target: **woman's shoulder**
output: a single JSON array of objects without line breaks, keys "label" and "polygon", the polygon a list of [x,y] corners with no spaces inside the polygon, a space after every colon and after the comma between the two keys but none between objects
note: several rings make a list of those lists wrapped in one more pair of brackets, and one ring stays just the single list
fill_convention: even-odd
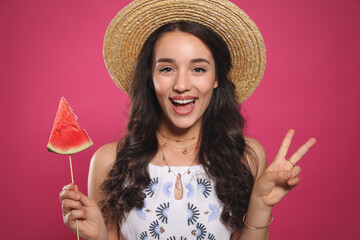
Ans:
[{"label": "woman's shoulder", "polygon": [[94,154],[91,160],[90,167],[93,166],[97,168],[103,168],[108,169],[114,164],[117,154],[118,146],[118,142],[113,142],[104,145],[97,150]]},{"label": "woman's shoulder", "polygon": [[92,158],[92,162],[97,162],[101,161],[104,164],[113,164],[116,158],[118,149],[118,142],[113,142],[104,145],[97,150],[94,154]]},{"label": "woman's shoulder", "polygon": [[256,139],[246,136],[245,135],[245,140],[246,146],[250,147],[254,152],[258,158],[261,158],[266,160],[266,154],[265,150],[260,142],[259,143]]},{"label": "woman's shoulder", "polygon": [[[256,140],[256,139],[246,136],[245,137],[245,141],[247,149],[246,153],[245,151],[247,161],[248,161],[250,168],[253,174],[256,178],[262,174],[266,168],[267,166],[267,158],[265,150],[261,143]],[[254,157],[249,156],[249,155],[253,155]],[[253,160],[255,159],[256,161]]]}]

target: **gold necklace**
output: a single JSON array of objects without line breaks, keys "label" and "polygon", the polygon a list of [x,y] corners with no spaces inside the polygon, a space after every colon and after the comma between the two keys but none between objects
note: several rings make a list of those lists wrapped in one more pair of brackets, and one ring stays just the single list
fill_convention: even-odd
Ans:
[{"label": "gold necklace", "polygon": [[[198,143],[196,141],[195,143],[190,145],[190,146],[183,147],[179,147],[171,144],[165,141],[164,139],[160,138],[159,139],[164,142],[163,147],[166,147],[168,145],[174,148],[179,149],[184,149],[183,153],[185,156],[188,152],[187,149],[191,147],[192,147]],[[195,139],[195,138],[196,137],[192,138]],[[161,136],[163,136],[162,134]]]},{"label": "gold necklace", "polygon": [[160,149],[162,154],[162,160],[167,164],[168,168],[168,173],[172,172],[176,178],[176,180],[175,185],[176,189],[180,190],[184,189],[182,187],[181,178],[185,173],[190,174],[190,169],[195,162],[196,162],[196,157],[189,167],[185,172],[181,174],[181,173],[176,174],[172,169],[166,159],[162,148],[160,145]]},{"label": "gold necklace", "polygon": [[191,138],[187,139],[175,139],[168,137],[161,133],[159,133],[162,137],[173,141],[179,142],[183,142],[193,140],[197,137],[200,135],[197,135]]}]

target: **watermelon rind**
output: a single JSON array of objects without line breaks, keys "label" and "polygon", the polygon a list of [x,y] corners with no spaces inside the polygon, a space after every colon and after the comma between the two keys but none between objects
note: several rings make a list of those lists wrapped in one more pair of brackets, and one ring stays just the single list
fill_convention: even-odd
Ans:
[{"label": "watermelon rind", "polygon": [[88,148],[93,145],[93,143],[90,139],[90,142],[87,144],[81,145],[80,147],[74,148],[70,148],[66,151],[61,151],[63,150],[58,149],[50,144],[50,142],[47,146],[47,150],[50,152],[54,152],[54,153],[67,155],[77,153],[82,151]]},{"label": "watermelon rind", "polygon": [[54,123],[47,146],[47,151],[62,154],[72,154],[77,153],[86,149],[93,145],[93,143],[88,135],[84,129],[82,129],[77,121],[77,116],[74,114],[72,109],[64,97],[62,97],[59,104]]}]

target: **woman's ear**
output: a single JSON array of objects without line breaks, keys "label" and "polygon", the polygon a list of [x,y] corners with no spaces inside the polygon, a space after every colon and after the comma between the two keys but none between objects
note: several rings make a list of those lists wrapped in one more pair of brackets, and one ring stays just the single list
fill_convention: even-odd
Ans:
[{"label": "woman's ear", "polygon": [[213,86],[214,89],[218,87],[218,79],[216,77],[214,84],[214,88]]}]

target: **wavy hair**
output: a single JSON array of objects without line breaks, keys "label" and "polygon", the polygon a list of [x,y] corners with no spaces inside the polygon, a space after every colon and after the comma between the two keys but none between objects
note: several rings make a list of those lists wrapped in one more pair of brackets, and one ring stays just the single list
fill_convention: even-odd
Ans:
[{"label": "wavy hair", "polygon": [[244,119],[241,115],[235,99],[235,86],[228,77],[229,72],[232,66],[230,53],[224,40],[210,29],[200,24],[186,21],[165,24],[151,34],[144,44],[137,60],[129,93],[131,104],[126,136],[121,139],[118,146],[118,152],[115,163],[109,173],[108,178],[101,186],[105,197],[100,203],[101,209],[107,223],[117,221],[121,223],[127,213],[134,207],[139,208],[143,207],[145,196],[144,189],[150,184],[150,176],[147,168],[149,163],[158,151],[157,133],[161,115],[161,110],[153,88],[152,73],[153,50],[157,39],[165,33],[175,31],[187,32],[201,39],[209,48],[215,60],[215,69],[218,82],[218,88],[214,89],[212,98],[203,116],[200,136],[201,140],[198,155],[199,162],[203,165],[207,173],[215,182],[215,189],[217,196],[224,206],[221,215],[222,222],[235,230],[242,227],[242,217],[246,213],[254,181],[247,159],[256,160],[254,152],[247,146],[243,135]]}]

